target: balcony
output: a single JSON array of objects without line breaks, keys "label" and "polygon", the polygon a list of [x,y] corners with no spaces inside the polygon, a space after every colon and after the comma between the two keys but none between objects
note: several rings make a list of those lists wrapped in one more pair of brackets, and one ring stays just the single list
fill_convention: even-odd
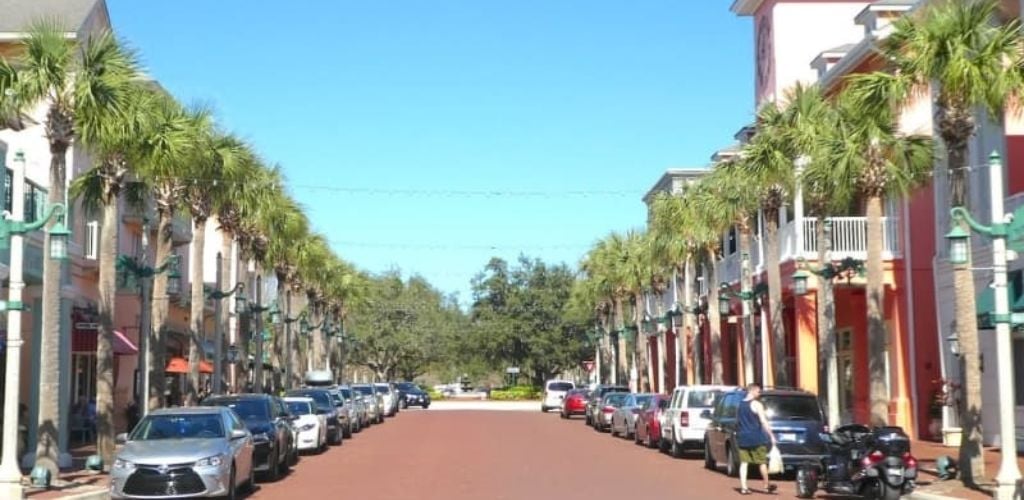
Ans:
[{"label": "balcony", "polygon": [[[818,257],[818,244],[816,235],[817,219],[806,217],[799,221],[791,221],[779,229],[780,260],[784,262],[801,258],[810,261],[815,261]],[[834,260],[849,258],[866,260],[867,234],[866,217],[831,217],[832,233],[831,256]],[[899,218],[882,217],[883,229],[882,254],[883,260],[891,260],[901,257],[899,246]],[[741,264],[740,256],[738,252],[725,257],[719,264],[720,280],[727,282],[739,281]],[[760,241],[755,237],[751,254],[751,269],[757,273],[761,265]]]}]

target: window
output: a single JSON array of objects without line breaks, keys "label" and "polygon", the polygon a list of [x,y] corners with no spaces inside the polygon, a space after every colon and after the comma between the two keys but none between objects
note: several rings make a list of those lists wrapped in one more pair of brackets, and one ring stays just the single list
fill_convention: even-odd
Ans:
[{"label": "window", "polygon": [[687,407],[692,408],[709,408],[713,407],[722,391],[715,390],[694,390],[689,392],[687,404]]},{"label": "window", "polygon": [[669,405],[669,401],[664,399],[660,399],[658,404],[658,408],[662,410],[667,409]]},{"label": "window", "polygon": [[764,396],[762,400],[765,406],[767,415],[769,419],[778,420],[805,420],[820,421],[822,418],[820,408],[816,398],[807,396]]},{"label": "window", "polygon": [[547,391],[566,391],[570,390],[574,388],[574,384],[567,382],[549,382],[547,386]]}]

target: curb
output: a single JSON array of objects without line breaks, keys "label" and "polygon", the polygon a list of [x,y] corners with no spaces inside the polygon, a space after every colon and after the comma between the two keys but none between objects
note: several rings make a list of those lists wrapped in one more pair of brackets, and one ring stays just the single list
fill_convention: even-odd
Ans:
[{"label": "curb", "polygon": [[908,495],[904,497],[911,500],[961,500],[961,497],[955,497],[939,494],[920,491],[915,490]]},{"label": "curb", "polygon": [[109,490],[105,488],[99,489],[70,494],[65,496],[57,497],[61,500],[105,500],[110,498]]}]

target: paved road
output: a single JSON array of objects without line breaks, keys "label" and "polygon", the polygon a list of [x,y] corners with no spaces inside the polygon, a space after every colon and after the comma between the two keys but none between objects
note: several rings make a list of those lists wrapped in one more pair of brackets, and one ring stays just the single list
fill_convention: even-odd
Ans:
[{"label": "paved road", "polygon": [[[304,457],[290,475],[275,483],[263,483],[252,499],[349,498],[362,500],[393,499],[453,500],[586,499],[690,499],[739,498],[736,480],[704,469],[698,457],[675,459],[624,440],[595,432],[579,419],[564,421],[555,413],[512,411],[436,411],[433,407],[427,411],[407,410],[380,426],[374,426],[321,455]],[[778,498],[794,498],[792,482],[781,482]]]}]

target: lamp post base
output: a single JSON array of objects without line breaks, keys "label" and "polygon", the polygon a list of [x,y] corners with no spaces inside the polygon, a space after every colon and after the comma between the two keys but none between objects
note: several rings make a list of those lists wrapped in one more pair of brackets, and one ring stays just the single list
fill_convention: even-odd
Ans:
[{"label": "lamp post base", "polygon": [[1002,468],[996,478],[997,484],[994,498],[1000,500],[1018,500],[1024,497],[1022,490],[1021,477],[1019,472],[1015,473],[1011,472],[1005,474]]}]

